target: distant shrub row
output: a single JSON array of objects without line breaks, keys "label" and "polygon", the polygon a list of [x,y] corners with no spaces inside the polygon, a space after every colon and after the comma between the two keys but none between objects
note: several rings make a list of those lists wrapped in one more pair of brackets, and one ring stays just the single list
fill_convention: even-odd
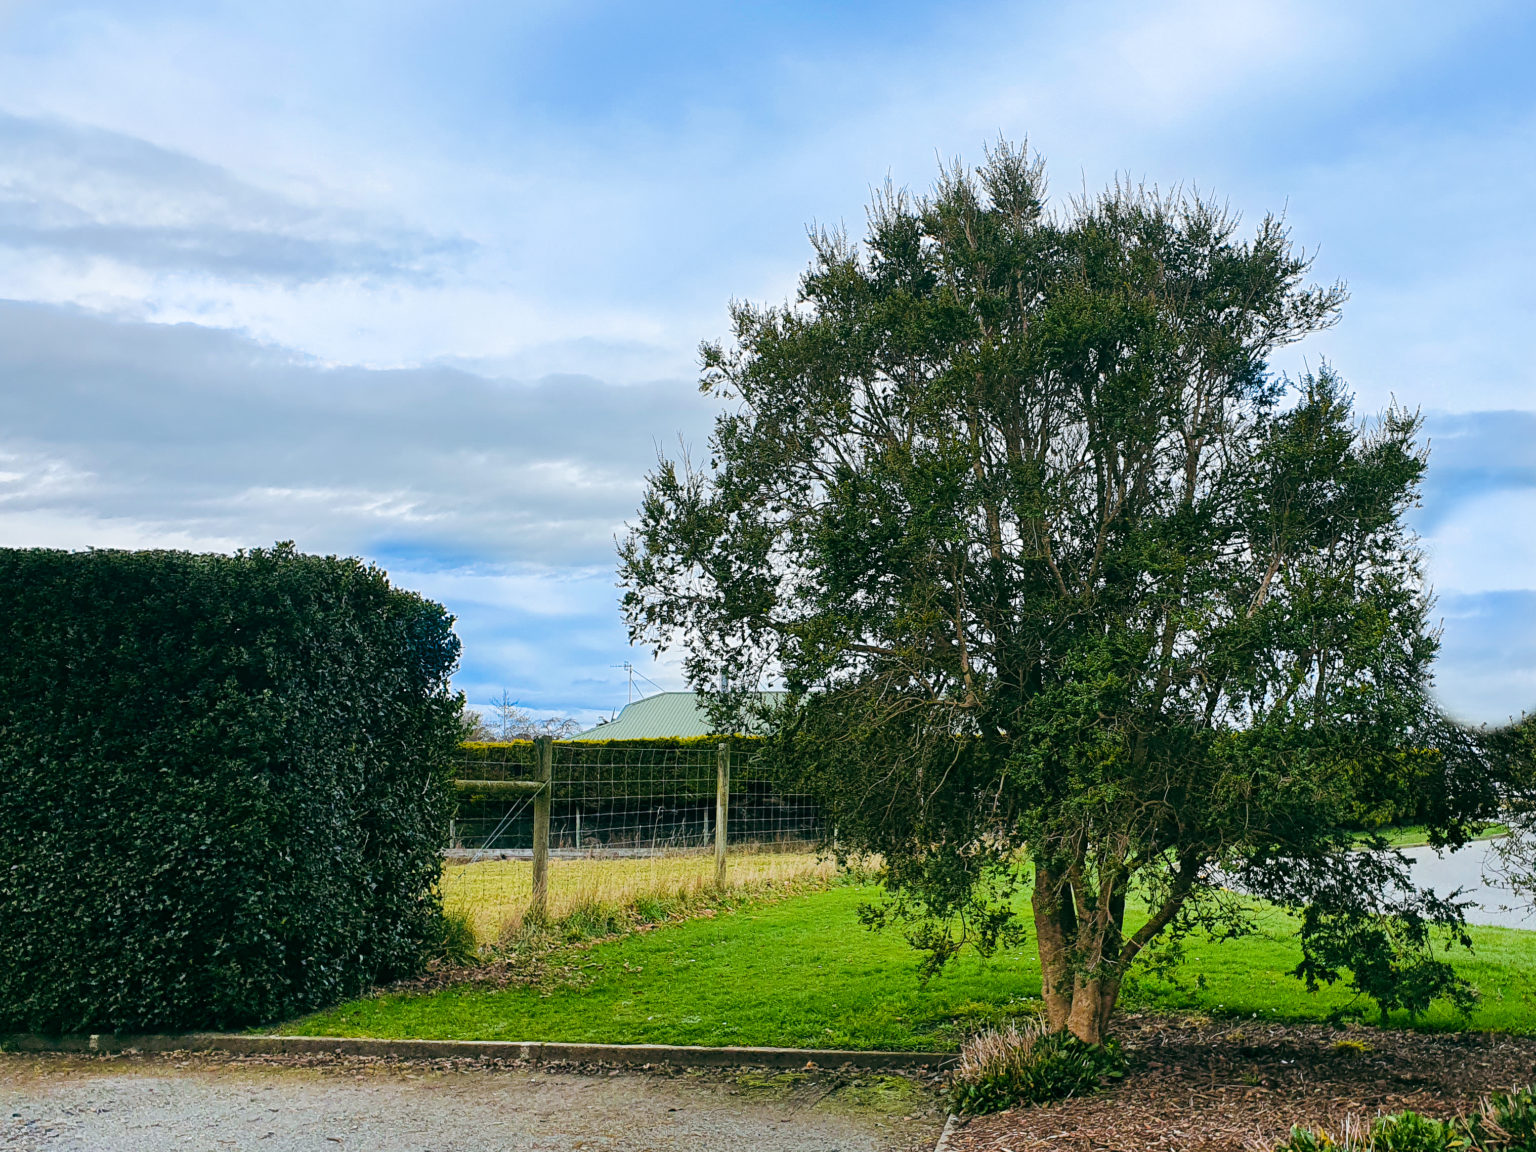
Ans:
[{"label": "distant shrub row", "polygon": [[231,1027],[300,1013],[416,969],[442,930],[435,887],[452,801],[447,784],[457,748],[459,702],[448,690],[459,647],[442,607],[391,586],[383,572],[354,560],[309,556],[281,546],[232,556],[164,552],[0,550],[0,1028],[46,1031]]},{"label": "distant shrub row", "polygon": [[[597,763],[618,761],[628,758],[627,753],[642,751],[688,750],[698,753],[713,753],[723,741],[729,742],[735,751],[749,750],[763,743],[763,738],[754,736],[706,736],[608,740],[559,740],[553,742],[565,758]],[[486,763],[533,763],[535,741],[526,739],[505,741],[468,741],[460,744],[458,757],[461,764]]]},{"label": "distant shrub row", "polygon": [[[716,751],[724,738],[717,736],[668,738],[601,741],[555,741],[553,754],[556,795],[600,801],[647,797],[662,794],[674,800],[714,798],[717,788]],[[496,742],[469,742],[461,745],[455,775],[467,779],[529,778],[535,769],[535,745],[531,740]],[[770,787],[777,777],[757,754],[766,742],[756,737],[732,737],[732,791]]]}]

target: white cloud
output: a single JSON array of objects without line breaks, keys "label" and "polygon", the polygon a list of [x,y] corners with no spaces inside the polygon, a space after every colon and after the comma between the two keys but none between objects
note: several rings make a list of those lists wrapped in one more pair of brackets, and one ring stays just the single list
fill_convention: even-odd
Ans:
[{"label": "white cloud", "polygon": [[638,505],[643,477],[660,446],[684,433],[697,443],[707,438],[712,408],[685,380],[623,387],[580,377],[552,377],[529,385],[443,368],[378,371],[325,368],[276,348],[205,328],[124,323],[43,305],[0,304],[0,467],[15,476],[0,483],[0,510],[56,518],[55,541],[108,521],[158,539],[167,533],[253,545],[291,537],[310,550],[377,551],[458,557],[482,562],[612,566],[614,535]]},{"label": "white cloud", "polygon": [[[1028,132],[1052,161],[1059,192],[1100,184],[1121,169],[1165,183],[1193,180],[1259,208],[1312,205],[1299,238],[1332,247],[1365,185],[1295,140],[1335,141],[1355,101],[1400,79],[1497,13],[1493,5],[1417,6],[1187,0],[1153,8],[1124,1],[1071,6],[975,4],[947,8],[919,42],[823,40],[810,36],[749,64],[753,87],[716,99],[688,88],[665,123],[650,123],[626,102],[580,117],[545,110],[509,76],[507,93],[480,90],[484,75],[554,50],[584,61],[550,30],[587,17],[552,6],[466,7],[428,29],[409,3],[313,12],[282,4],[245,12],[159,8],[134,14],[35,9],[34,52],[0,48],[0,105],[111,130],[76,129],[79,148],[118,153],[99,192],[67,179],[68,155],[38,166],[43,195],[99,213],[148,204],[166,226],[155,238],[104,233],[97,242],[166,256],[158,267],[0,253],[0,295],[85,305],[151,320],[228,327],[341,364],[410,365],[447,359],[522,376],[574,371],[627,381],[690,373],[697,340],[722,333],[727,298],[782,299],[807,259],[801,229],[813,219],[859,221],[868,188],[887,171],[922,188],[932,179],[935,153],[975,156],[983,140]],[[1454,294],[1400,302],[1374,295],[1349,315],[1359,343],[1436,331],[1422,316]],[[435,238],[467,236],[476,249],[439,254],[434,284],[321,272],[424,259]],[[242,230],[271,239],[263,258],[304,270],[281,283],[219,273],[219,261],[239,257]],[[201,191],[164,199],[130,179],[150,154]],[[185,262],[170,261],[179,220],[223,228],[218,244],[199,234]],[[412,53],[448,42],[470,56],[426,71]],[[1445,355],[1475,346],[1476,324],[1456,324]],[[1451,167],[1476,172],[1481,154],[1473,149]],[[1345,371],[1375,380],[1364,355]],[[1344,270],[1361,283],[1363,260]]]},{"label": "white cloud", "polygon": [[1436,677],[1440,702],[1454,715],[1471,723],[1501,724],[1524,713],[1536,713],[1536,590],[1466,594],[1446,593],[1438,600],[1444,629]]}]

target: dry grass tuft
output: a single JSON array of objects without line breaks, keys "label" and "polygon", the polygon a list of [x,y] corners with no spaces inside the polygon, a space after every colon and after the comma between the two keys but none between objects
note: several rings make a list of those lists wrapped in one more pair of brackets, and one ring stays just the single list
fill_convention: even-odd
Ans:
[{"label": "dry grass tuft", "polygon": [[1027,1063],[1034,1047],[1048,1033],[1043,1018],[1027,1019],[1021,1029],[1016,1023],[1009,1023],[1004,1029],[988,1029],[966,1039],[962,1045],[960,1058],[954,1069],[955,1079],[974,1082],[1005,1072],[1022,1063]]},{"label": "dry grass tuft", "polygon": [[[712,854],[681,854],[641,858],[609,858],[551,859],[550,864],[548,915],[553,922],[596,908],[622,909],[648,899],[670,901],[714,890],[714,858]],[[531,897],[532,866],[529,860],[498,860],[445,866],[441,885],[446,913],[464,916],[482,946],[520,933]],[[801,879],[829,880],[837,873],[834,862],[809,853],[762,852],[733,854],[728,862],[727,889],[737,889]]]},{"label": "dry grass tuft", "polygon": [[1043,1018],[1037,1017],[1021,1026],[1012,1023],[1000,1030],[992,1028],[967,1040],[962,1047],[961,1057],[951,1082],[950,1103],[954,1111],[975,1114],[994,1112],[1023,1105],[1048,1103],[1094,1092],[1124,1075],[1124,1057],[1113,1039],[1102,1045],[1088,1045],[1067,1032],[1050,1032]]}]

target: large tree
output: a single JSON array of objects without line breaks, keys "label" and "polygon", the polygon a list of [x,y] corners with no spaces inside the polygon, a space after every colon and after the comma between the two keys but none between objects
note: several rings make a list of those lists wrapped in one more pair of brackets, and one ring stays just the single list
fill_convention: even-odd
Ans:
[{"label": "large tree", "polygon": [[658,646],[684,642],[690,678],[728,714],[764,673],[785,678],[791,701],[778,717],[778,750],[825,802],[841,848],[881,853],[895,912],[938,963],[969,938],[987,949],[1012,930],[1013,889],[1028,881],[1049,1022],[1093,1043],[1102,1038],[1128,967],[1155,940],[1221,914],[1233,886],[1305,910],[1301,976],[1332,981],[1343,971],[1390,1008],[1466,991],[1428,948],[1430,925],[1459,926],[1455,904],[1412,889],[1401,860],[1382,845],[1362,853],[1350,824],[1363,792],[1386,780],[1431,797],[1436,834],[1455,841],[1487,797],[1455,770],[1469,753],[1442,731],[1427,693],[1436,641],[1414,536],[1402,523],[1426,466],[1415,415],[1393,407],[1362,424],[1341,381],[1326,368],[1289,383],[1267,367],[1271,352],[1334,323],[1344,291],[1305,284],[1308,262],[1272,216],[1242,240],[1232,215],[1202,199],[1120,186],[1048,211],[1043,166],[1021,149],[1001,144],[978,170],[948,169],[925,198],[887,190],[873,203],[864,244],[822,231],[796,300],[783,306],[733,306],[734,341],[704,346],[703,389],[725,400],[705,462],[661,460],[620,557],[631,636]]}]

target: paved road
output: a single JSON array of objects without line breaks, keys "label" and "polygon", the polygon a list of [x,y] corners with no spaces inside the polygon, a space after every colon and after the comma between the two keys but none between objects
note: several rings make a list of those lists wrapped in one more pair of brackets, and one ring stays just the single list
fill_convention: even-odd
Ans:
[{"label": "paved road", "polygon": [[1404,849],[1405,853],[1414,863],[1414,877],[1417,885],[1431,887],[1440,895],[1446,895],[1458,888],[1463,889],[1463,898],[1474,902],[1467,912],[1468,922],[1526,929],[1536,928],[1536,916],[1525,898],[1498,884],[1484,884],[1484,874],[1498,871],[1490,859],[1493,840],[1473,841],[1456,852],[1439,852],[1427,847]]},{"label": "paved road", "polygon": [[613,1152],[895,1152],[931,1148],[942,1123],[929,1094],[894,1078],[869,1077],[855,1081],[767,1073],[754,1075],[555,1072],[512,1066],[493,1069],[357,1061],[295,1062],[237,1060],[219,1057],[80,1057],[0,1055],[0,1150],[148,1152],[230,1152],[519,1152],[581,1150]]}]

